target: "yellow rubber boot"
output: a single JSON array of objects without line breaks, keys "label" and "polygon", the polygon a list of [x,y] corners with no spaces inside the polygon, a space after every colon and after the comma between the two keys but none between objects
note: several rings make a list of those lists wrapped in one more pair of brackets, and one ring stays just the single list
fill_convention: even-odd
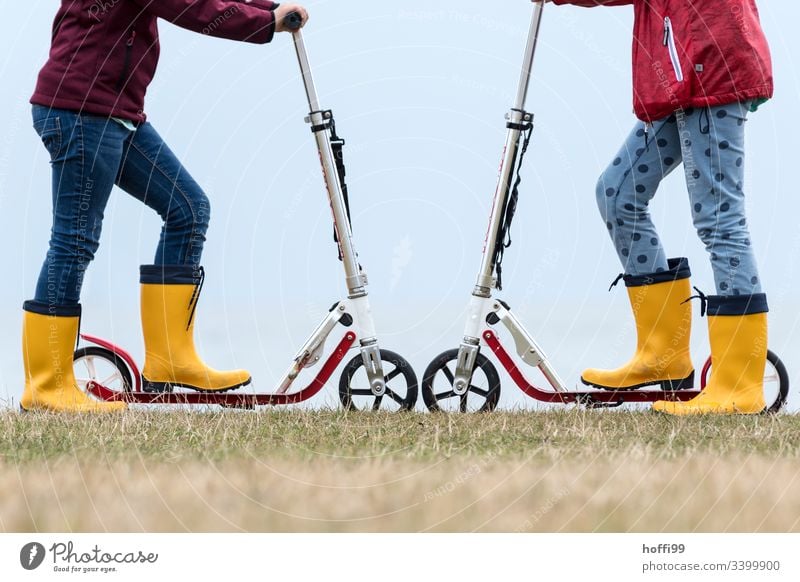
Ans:
[{"label": "yellow rubber boot", "polygon": [[91,397],[78,387],[74,374],[73,356],[78,334],[80,314],[80,305],[53,307],[30,301],[24,304],[22,343],[25,386],[20,405],[24,411],[42,410],[56,412],[81,413],[100,413],[121,411],[127,407],[124,402],[102,402]]},{"label": "yellow rubber boot", "polygon": [[766,409],[763,386],[767,354],[767,303],[765,294],[729,296],[708,296],[708,327],[712,361],[711,376],[707,385],[700,395],[686,402],[655,402],[653,410],[674,415],[718,414],[758,414]]},{"label": "yellow rubber boot", "polygon": [[150,392],[169,392],[174,387],[183,387],[206,392],[222,392],[235,389],[250,383],[252,376],[245,370],[219,371],[208,367],[197,354],[194,343],[194,315],[204,276],[202,268],[196,270],[190,266],[141,266],[141,312],[145,351],[145,362],[143,370],[144,390]]},{"label": "yellow rubber boot", "polygon": [[690,340],[692,309],[687,300],[691,294],[689,279],[691,275],[687,259],[669,259],[669,271],[640,276],[625,275],[624,280],[627,288],[636,326],[637,340],[636,350],[631,360],[621,367],[613,370],[589,369],[584,371],[581,378],[584,384],[611,390],[628,390],[657,385],[664,390],[676,390],[693,388],[694,382],[694,370],[690,354]]}]

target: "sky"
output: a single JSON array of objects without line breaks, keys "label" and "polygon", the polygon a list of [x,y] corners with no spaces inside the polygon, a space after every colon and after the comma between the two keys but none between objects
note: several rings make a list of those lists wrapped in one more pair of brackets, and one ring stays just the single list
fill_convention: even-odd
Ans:
[{"label": "sky", "polygon": [[[323,108],[333,108],[346,149],[356,247],[366,272],[381,346],[403,354],[420,375],[436,354],[458,345],[478,266],[505,133],[504,115],[513,104],[532,3],[503,1],[503,12],[493,12],[485,1],[465,0],[418,4],[320,0],[307,3],[311,18],[304,34]],[[161,64],[145,105],[150,120],[212,199],[212,218],[204,260],[207,276],[198,314],[196,338],[205,359],[215,367],[242,366],[251,371],[260,390],[269,390],[328,307],[346,293],[331,234],[330,216],[313,140],[303,120],[307,107],[290,36],[278,34],[270,45],[255,46],[201,36],[161,22]],[[503,299],[510,303],[570,387],[577,384],[582,368],[619,365],[631,354],[635,340],[625,290],[607,288],[621,269],[594,202],[595,182],[632,127],[630,61],[632,8],[548,7],[545,13],[527,108],[537,116],[534,138],[526,160],[512,248],[505,254]],[[48,157],[31,126],[29,98],[39,69],[46,59],[56,1],[0,2],[15,22],[0,38],[0,241],[6,251],[4,284],[0,288],[0,401],[13,406],[22,392],[23,377],[20,348],[21,304],[31,297],[46,248],[51,220]],[[748,122],[746,191],[752,237],[770,307],[770,347],[786,361],[794,387],[800,386],[800,206],[797,184],[800,167],[800,52],[795,30],[800,13],[797,2],[757,2],[775,61],[776,96]],[[160,227],[158,216],[116,189],[107,209],[100,251],[89,271],[83,293],[83,330],[108,338],[129,350],[141,362],[143,352],[138,309],[138,265],[152,262]],[[682,174],[676,171],[663,185],[651,208],[669,255],[689,257],[697,287],[713,293],[712,271],[693,226]],[[695,306],[692,355],[699,368],[709,351],[705,323]],[[534,408],[503,373],[502,408]],[[317,406],[336,405],[333,385],[314,401]],[[800,408],[800,398],[792,395],[790,410]]]}]

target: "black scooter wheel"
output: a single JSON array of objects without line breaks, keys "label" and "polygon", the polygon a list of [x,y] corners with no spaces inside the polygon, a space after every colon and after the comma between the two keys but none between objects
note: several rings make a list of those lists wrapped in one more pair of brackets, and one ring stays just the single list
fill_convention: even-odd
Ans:
[{"label": "black scooter wheel", "polygon": [[[790,384],[787,369],[779,357],[773,352],[768,350],[764,376],[764,392],[766,404],[766,413],[778,413],[785,405],[789,396]],[[710,357],[706,362],[703,368],[701,378],[701,388],[704,390],[710,378],[710,374],[712,366],[712,361]]]},{"label": "black scooter wheel", "polygon": [[495,409],[499,400],[501,389],[500,379],[496,369],[489,359],[479,353],[477,357],[469,388],[465,394],[461,395],[456,394],[453,390],[455,371],[455,363],[458,357],[458,348],[444,352],[435,358],[429,365],[425,371],[422,383],[422,391],[423,399],[428,409],[433,412],[489,412]]},{"label": "black scooter wheel", "polygon": [[344,368],[339,382],[339,398],[344,408],[348,410],[385,410],[395,412],[410,410],[414,409],[418,396],[418,383],[417,378],[410,364],[401,356],[383,348],[380,352],[386,386],[385,393],[377,397],[371,390],[361,354],[351,359]]}]

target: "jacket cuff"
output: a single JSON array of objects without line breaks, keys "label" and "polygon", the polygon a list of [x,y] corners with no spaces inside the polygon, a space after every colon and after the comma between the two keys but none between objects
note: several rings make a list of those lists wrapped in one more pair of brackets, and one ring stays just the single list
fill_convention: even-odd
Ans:
[{"label": "jacket cuff", "polygon": [[[278,4],[269,0],[233,0],[239,3],[244,4],[248,6],[248,12],[260,23],[260,27],[255,30],[247,38],[237,39],[256,44],[268,44],[273,40],[276,27],[274,9],[277,8]],[[250,7],[257,9],[251,12]]]},{"label": "jacket cuff", "polygon": [[274,11],[279,5],[278,3],[267,0],[238,0],[251,5],[258,8],[261,8],[268,11]]},{"label": "jacket cuff", "polygon": [[270,43],[274,37],[276,29],[276,24],[274,12],[270,10],[265,10],[269,16],[269,22],[254,34],[254,39],[262,44]]}]

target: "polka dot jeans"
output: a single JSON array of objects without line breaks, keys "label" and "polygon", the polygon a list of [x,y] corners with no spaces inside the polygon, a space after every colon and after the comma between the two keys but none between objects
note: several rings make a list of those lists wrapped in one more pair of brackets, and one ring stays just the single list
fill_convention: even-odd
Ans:
[{"label": "polka dot jeans", "polygon": [[746,295],[762,292],[745,216],[744,183],[744,127],[750,103],[735,103],[711,108],[680,110],[667,118],[654,122],[646,133],[644,123],[639,122],[611,164],[600,177],[597,187],[597,202],[626,274],[643,275],[667,270],[667,258],[648,209],[661,181],[682,163],[685,174],[694,225],[701,240],[709,252],[718,295]]}]

